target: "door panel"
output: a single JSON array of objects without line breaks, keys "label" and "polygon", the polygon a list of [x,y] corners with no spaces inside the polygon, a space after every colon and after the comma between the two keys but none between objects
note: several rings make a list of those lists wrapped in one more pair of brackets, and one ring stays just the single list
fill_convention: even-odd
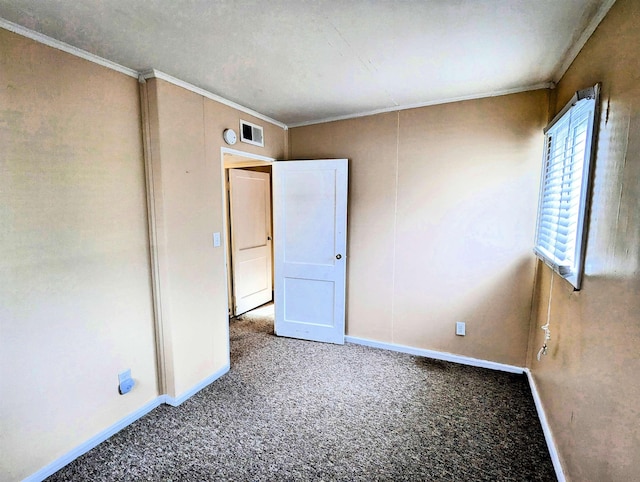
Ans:
[{"label": "door panel", "polygon": [[284,215],[286,236],[285,245],[285,263],[306,263],[314,265],[323,264],[333,266],[335,254],[335,237],[325,235],[333,232],[335,223],[333,206],[335,194],[336,172],[332,169],[326,170],[291,172],[287,173],[284,179],[285,184],[284,189],[288,197],[295,200],[284,205]]},{"label": "door panel", "polygon": [[230,195],[230,214],[233,280],[234,312],[236,316],[272,300],[272,273],[271,230],[271,206],[270,177],[267,173],[235,169],[229,169]]},{"label": "door panel", "polygon": [[[284,319],[290,322],[333,327],[335,322],[335,318],[333,314],[335,284],[330,281],[314,280],[291,278],[285,278],[284,283],[284,296],[288,302],[285,306]],[[309,299],[316,299],[314,303],[309,303]]]},{"label": "door panel", "polygon": [[276,335],[344,344],[346,263],[347,160],[283,161],[273,165],[274,206],[275,308],[275,329]]}]

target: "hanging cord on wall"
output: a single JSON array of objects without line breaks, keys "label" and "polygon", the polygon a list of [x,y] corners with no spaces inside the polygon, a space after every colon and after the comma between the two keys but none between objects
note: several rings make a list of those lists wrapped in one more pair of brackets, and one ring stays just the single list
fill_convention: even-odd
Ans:
[{"label": "hanging cord on wall", "polygon": [[548,346],[547,343],[551,338],[549,326],[550,321],[550,317],[552,297],[553,285],[554,277],[554,273],[552,270],[551,275],[550,288],[549,292],[547,313],[546,324],[541,327],[545,334],[543,345],[540,349],[537,354],[537,360],[540,361],[542,355],[546,355]]}]

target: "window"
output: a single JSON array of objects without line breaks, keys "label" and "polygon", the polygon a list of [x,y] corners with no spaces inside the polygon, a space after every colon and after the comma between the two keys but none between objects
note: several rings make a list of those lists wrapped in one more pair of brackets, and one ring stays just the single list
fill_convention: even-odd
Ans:
[{"label": "window", "polygon": [[577,92],[569,103],[553,120],[545,130],[545,145],[534,253],[557,273],[569,281],[576,289],[580,289],[587,231],[585,226],[590,186],[590,166],[595,144],[594,139],[594,122],[598,103],[599,85]]}]

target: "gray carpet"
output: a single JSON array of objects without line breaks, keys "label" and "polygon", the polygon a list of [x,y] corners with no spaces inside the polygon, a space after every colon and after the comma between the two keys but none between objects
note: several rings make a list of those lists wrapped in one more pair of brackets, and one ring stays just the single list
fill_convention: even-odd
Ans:
[{"label": "gray carpet", "polygon": [[231,323],[231,371],[177,408],[163,405],[51,476],[48,481],[197,481],[220,480],[249,481],[396,481],[549,481],[556,480],[525,376],[509,374],[349,344],[339,346],[274,337],[271,319],[258,315],[246,315]]}]

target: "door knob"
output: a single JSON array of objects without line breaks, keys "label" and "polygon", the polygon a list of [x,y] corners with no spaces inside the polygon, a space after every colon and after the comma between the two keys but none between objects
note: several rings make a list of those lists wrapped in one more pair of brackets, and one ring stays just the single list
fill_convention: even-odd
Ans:
[{"label": "door knob", "polygon": [[336,260],[337,258],[338,260],[342,258],[341,254],[337,254],[336,256]]}]

